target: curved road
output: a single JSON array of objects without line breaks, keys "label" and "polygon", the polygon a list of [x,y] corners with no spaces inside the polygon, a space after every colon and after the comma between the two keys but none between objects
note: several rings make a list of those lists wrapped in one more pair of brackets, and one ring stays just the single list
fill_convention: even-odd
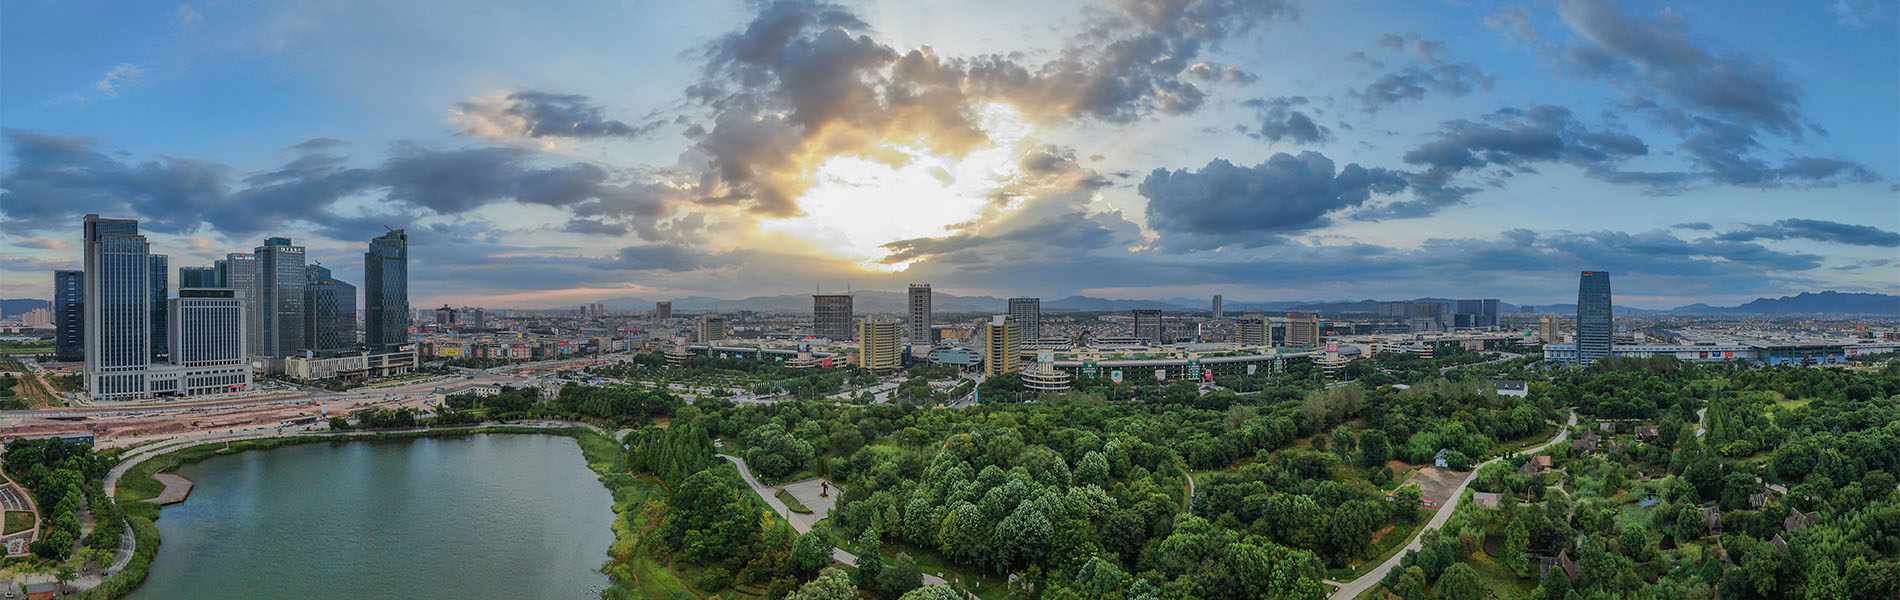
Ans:
[{"label": "curved road", "polygon": [[1427,524],[1416,533],[1404,548],[1394,554],[1371,571],[1356,579],[1343,583],[1332,582],[1341,587],[1328,597],[1332,600],[1352,600],[1380,583],[1391,570],[1398,566],[1405,555],[1421,548],[1422,536],[1425,532],[1441,528],[1455,512],[1462,498],[1463,493],[1475,479],[1477,471],[1487,465],[1521,454],[1534,454],[1566,439],[1570,428],[1577,423],[1577,416],[1573,409],[1569,414],[1567,424],[1552,438],[1541,444],[1488,460],[1474,467],[1461,481],[1444,505],[1437,510]]},{"label": "curved road", "polygon": [[[812,526],[793,519],[788,508],[769,487],[756,479],[743,459],[728,454],[717,454],[717,456],[733,463],[748,486],[776,512],[780,517],[793,526],[794,530],[801,534],[808,532]],[[830,553],[834,561],[850,566],[856,566],[858,561],[857,556],[842,549],[833,547]],[[924,585],[937,585],[946,583],[944,578],[924,572],[922,579]]]}]

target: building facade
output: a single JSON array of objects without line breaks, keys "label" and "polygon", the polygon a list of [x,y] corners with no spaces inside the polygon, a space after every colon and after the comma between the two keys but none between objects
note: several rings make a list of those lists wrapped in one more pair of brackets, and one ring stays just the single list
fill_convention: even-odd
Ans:
[{"label": "building facade", "polygon": [[233,290],[220,288],[180,288],[178,298],[170,300],[169,312],[172,325],[169,342],[172,367],[158,372],[173,374],[175,393],[186,395],[227,392],[249,389],[252,383],[252,371],[247,359],[243,304]]},{"label": "building facade", "polygon": [[697,338],[699,342],[706,343],[727,338],[729,334],[727,318],[720,315],[707,314],[700,317],[697,330]]},{"label": "building facade", "polygon": [[1321,338],[1319,317],[1317,313],[1311,312],[1287,312],[1286,317],[1286,346],[1301,348],[1313,348],[1318,346]]},{"label": "building facade", "polygon": [[880,371],[887,371],[902,368],[902,347],[900,340],[904,330],[895,319],[868,317],[859,322],[858,340],[859,346],[858,367]]},{"label": "building facade", "polygon": [[178,267],[179,277],[178,288],[182,290],[188,288],[218,288],[225,287],[218,281],[218,271],[216,267]]},{"label": "building facade", "polygon": [[1005,375],[1019,370],[1021,333],[1017,323],[1006,314],[993,316],[983,324],[983,340],[984,344],[983,363],[983,374],[987,377]]},{"label": "building facade", "polygon": [[308,346],[304,336],[306,267],[304,247],[292,245],[290,238],[272,237],[254,249],[257,265],[258,307],[262,346],[256,351],[257,355],[273,359],[280,359],[297,355]]},{"label": "building facade", "polygon": [[1547,314],[1539,316],[1538,337],[1539,341],[1546,344],[1555,343],[1560,341],[1560,335],[1559,324],[1557,316],[1552,314]]},{"label": "building facade", "polygon": [[1586,365],[1612,355],[1613,333],[1613,314],[1610,275],[1607,271],[1582,271],[1580,277],[1577,307],[1576,330],[1574,338],[1578,361]]},{"label": "building facade", "polygon": [[1165,337],[1165,327],[1161,310],[1155,309],[1134,309],[1133,314],[1133,322],[1132,333],[1133,337],[1147,340],[1148,344],[1159,345],[1164,344],[1168,341]]},{"label": "building facade", "polygon": [[231,253],[223,260],[218,262],[220,287],[232,289],[245,309],[245,330],[248,337],[246,347],[248,352],[255,357],[261,344],[261,326],[259,320],[257,277],[257,260],[254,254]]},{"label": "building facade", "polygon": [[1255,313],[1243,315],[1236,320],[1237,340],[1241,346],[1268,346],[1272,344],[1271,334],[1272,326],[1270,319],[1262,314]]},{"label": "building facade", "polygon": [[909,284],[907,298],[908,318],[908,335],[911,345],[926,349],[935,345],[932,333],[933,319],[932,292],[930,284]]},{"label": "building facade", "polygon": [[407,344],[411,312],[407,291],[407,237],[404,230],[398,228],[371,240],[365,256],[364,281],[364,307],[365,345],[370,353],[385,353]]},{"label": "building facade", "polygon": [[89,213],[84,219],[85,325],[86,340],[85,351],[87,391],[96,400],[111,400],[142,397],[149,393],[146,372],[151,363],[151,327],[150,258],[148,241],[139,232],[137,220],[104,218]]},{"label": "building facade", "polygon": [[168,353],[167,302],[169,295],[169,263],[167,255],[157,254],[149,254],[148,263],[151,272],[148,281],[150,287],[152,314],[150,320],[151,326],[152,362],[161,362]]},{"label": "building facade", "polygon": [[306,283],[303,296],[305,310],[303,327],[308,349],[317,356],[333,356],[355,351],[356,342],[356,288],[352,284],[335,279],[329,269],[320,265],[308,265],[306,269]]},{"label": "building facade", "polygon": [[54,274],[55,293],[52,307],[55,331],[55,354],[58,361],[69,362],[84,361],[86,356],[85,319],[85,272],[81,270],[56,270]]},{"label": "building facade", "polygon": [[658,320],[664,320],[672,318],[672,303],[669,301],[659,301],[655,303],[654,318]]},{"label": "building facade", "polygon": [[1212,318],[1218,320],[1224,318],[1224,300],[1222,294],[1215,294],[1212,299],[1211,308]]},{"label": "building facade", "polygon": [[848,294],[814,294],[813,299],[813,331],[816,336],[839,341],[851,340],[854,334],[855,322],[853,314],[853,297]]},{"label": "building facade", "polygon": [[1007,314],[1014,320],[1017,325],[1021,338],[1027,340],[1036,340],[1041,338],[1040,319],[1040,298],[1027,297],[1008,298],[1007,305]]}]

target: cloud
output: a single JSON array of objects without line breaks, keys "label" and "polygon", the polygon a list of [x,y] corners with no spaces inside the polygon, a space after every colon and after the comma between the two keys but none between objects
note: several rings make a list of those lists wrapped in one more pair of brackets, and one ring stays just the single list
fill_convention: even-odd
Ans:
[{"label": "cloud", "polygon": [[1885,20],[1885,15],[1880,3],[1870,0],[1833,0],[1829,5],[1829,10],[1841,25],[1858,30],[1867,28],[1870,23]]},{"label": "cloud", "polygon": [[175,9],[173,15],[173,20],[175,25],[182,29],[194,29],[203,23],[204,18],[202,14],[189,3],[181,3]]},{"label": "cloud", "polygon": [[464,133],[487,139],[506,142],[527,139],[586,139],[613,138],[636,139],[652,133],[667,124],[667,120],[657,119],[635,126],[625,122],[606,118],[604,109],[585,96],[532,90],[523,90],[500,96],[484,97],[458,103],[451,118],[462,127]]},{"label": "cloud", "polygon": [[1750,225],[1743,229],[1723,233],[1714,237],[1718,240],[1735,241],[1803,239],[1831,243],[1892,248],[1900,247],[1900,232],[1887,231],[1872,226],[1811,219],[1783,219],[1767,225]]},{"label": "cloud", "polygon": [[1258,98],[1245,101],[1244,105],[1254,109],[1261,122],[1257,129],[1247,131],[1248,136],[1272,142],[1287,140],[1308,144],[1330,141],[1333,137],[1330,129],[1315,122],[1307,113],[1313,110],[1306,107],[1310,101],[1301,95],[1288,97]]},{"label": "cloud", "polygon": [[1713,230],[1713,225],[1706,222],[1685,222],[1675,224],[1670,226],[1671,228],[1678,229],[1701,231]]},{"label": "cloud", "polygon": [[1458,119],[1444,122],[1428,141],[1411,148],[1403,156],[1403,161],[1424,170],[1406,174],[1415,198],[1369,207],[1352,215],[1358,221],[1421,217],[1458,204],[1481,188],[1459,183],[1460,175],[1478,172],[1488,173],[1492,186],[1502,186],[1504,180],[1521,173],[1535,172],[1537,164],[1554,162],[1578,166],[1594,177],[1661,187],[1671,179],[1668,174],[1628,173],[1616,168],[1623,161],[1649,153],[1645,142],[1627,133],[1584,125],[1566,108],[1540,104],[1526,109],[1504,108],[1476,120]]},{"label": "cloud", "polygon": [[121,63],[111,68],[98,79],[94,85],[95,90],[107,96],[116,97],[121,88],[134,82],[144,75],[144,70],[139,66],[127,63]]},{"label": "cloud", "polygon": [[1484,22],[1487,27],[1505,32],[1522,42],[1531,43],[1536,43],[1540,41],[1540,37],[1536,28],[1531,22],[1529,12],[1521,7],[1506,7],[1491,15],[1485,17]]},{"label": "cloud", "polygon": [[1693,117],[1690,134],[1679,146],[1687,155],[1690,161],[1700,167],[1705,176],[1718,183],[1742,186],[1769,187],[1784,185],[1833,185],[1841,183],[1872,183],[1882,178],[1860,163],[1842,159],[1811,156],[1793,156],[1785,158],[1779,166],[1750,155],[1762,148],[1752,130],[1736,123],[1701,117]]},{"label": "cloud", "polygon": [[588,235],[620,236],[628,233],[628,228],[624,224],[611,223],[598,219],[575,218],[569,220],[562,229],[567,232]]},{"label": "cloud", "polygon": [[1350,164],[1336,171],[1334,162],[1321,153],[1308,151],[1295,156],[1279,152],[1257,166],[1243,167],[1218,158],[1197,171],[1155,169],[1137,188],[1147,201],[1146,214],[1149,227],[1161,235],[1164,246],[1209,249],[1231,245],[1250,246],[1277,242],[1279,234],[1329,225],[1328,214],[1364,204],[1374,194],[1390,195],[1405,189],[1409,182],[1398,172]]},{"label": "cloud", "polygon": [[[133,163],[122,161],[97,148],[92,140],[5,129],[4,136],[14,159],[0,194],[0,230],[21,234],[71,225],[82,211],[137,215],[150,230],[166,233],[190,233],[206,226],[229,236],[247,236],[296,221],[336,239],[355,239],[429,215],[460,215],[491,204],[510,202],[563,208],[578,216],[605,219],[654,238],[665,232],[661,222],[672,217],[683,193],[643,174],[620,174],[591,163],[575,162],[546,165],[537,154],[517,147],[500,146],[439,150],[408,142],[395,144],[380,165],[354,167],[346,157],[330,152],[341,144],[321,138],[298,144],[293,158],[279,167],[240,175],[217,163],[172,157]],[[343,200],[357,197],[379,198],[380,212],[353,210],[341,215],[333,209]]]},{"label": "cloud", "polygon": [[[1386,33],[1375,42],[1379,49],[1408,56],[1411,63],[1395,71],[1383,74],[1362,88],[1350,91],[1350,95],[1359,100],[1366,111],[1371,112],[1405,102],[1423,99],[1429,91],[1455,97],[1468,95],[1479,89],[1491,90],[1496,78],[1486,74],[1472,62],[1448,62],[1444,59],[1445,43],[1410,34]],[[1385,62],[1369,58],[1367,52],[1353,52],[1349,58],[1383,70]]]},{"label": "cloud", "polygon": [[709,112],[711,126],[695,139],[694,152],[708,166],[696,190],[702,203],[739,206],[762,217],[798,215],[796,201],[813,183],[813,171],[832,156],[857,156],[902,166],[919,150],[956,159],[989,142],[989,135],[974,117],[999,102],[1040,123],[1097,122],[1122,125],[1152,115],[1196,112],[1207,99],[1202,83],[1250,81],[1250,74],[1202,59],[1205,52],[1268,21],[1296,16],[1283,2],[1250,0],[1129,0],[1116,11],[1090,11],[1084,29],[1047,60],[1034,64],[1022,55],[943,56],[927,45],[902,51],[878,40],[867,24],[847,7],[815,0],[783,0],[757,3],[752,20],[741,30],[723,35],[701,49],[702,78],[687,89],[687,96]]}]

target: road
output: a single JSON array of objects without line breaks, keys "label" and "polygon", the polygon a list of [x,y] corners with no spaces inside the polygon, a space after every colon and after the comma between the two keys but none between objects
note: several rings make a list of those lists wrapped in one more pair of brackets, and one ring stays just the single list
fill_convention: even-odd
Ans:
[{"label": "road", "polygon": [[1424,527],[1414,534],[1406,546],[1363,576],[1346,583],[1330,582],[1340,587],[1330,596],[1330,600],[1353,600],[1382,581],[1390,571],[1398,566],[1405,555],[1422,547],[1422,536],[1425,532],[1441,528],[1456,511],[1462,499],[1462,494],[1475,479],[1475,474],[1484,466],[1521,454],[1534,454],[1566,439],[1570,430],[1577,422],[1577,416],[1573,410],[1569,415],[1566,425],[1555,435],[1544,443],[1516,452],[1493,458],[1478,465],[1465,476],[1444,505],[1438,509]]},{"label": "road", "polygon": [[[766,502],[774,511],[800,534],[808,532],[817,520],[822,520],[822,516],[810,522],[793,519],[789,508],[777,498],[775,490],[756,479],[743,459],[728,454],[716,455],[734,464],[745,482],[750,486],[753,492]],[[842,549],[833,547],[830,553],[834,561],[851,566],[856,566],[858,562],[857,556]],[[947,583],[944,579],[926,572],[923,576],[923,585],[935,585]]]}]

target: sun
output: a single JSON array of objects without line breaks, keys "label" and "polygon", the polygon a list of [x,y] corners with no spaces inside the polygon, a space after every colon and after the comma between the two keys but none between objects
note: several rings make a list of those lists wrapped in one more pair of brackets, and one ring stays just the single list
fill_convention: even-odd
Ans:
[{"label": "sun", "polygon": [[903,165],[897,166],[857,156],[833,156],[821,164],[815,172],[814,184],[798,201],[802,216],[763,221],[760,228],[809,241],[820,251],[853,261],[868,270],[887,272],[903,271],[909,264],[884,264],[878,260],[887,254],[882,247],[891,241],[945,235],[950,225],[969,221],[980,215],[992,190],[1017,173],[1016,159],[1032,127],[1014,107],[992,103],[979,111],[978,123],[988,135],[991,144],[959,158],[940,155],[918,146],[888,144],[882,148],[909,157]]}]

